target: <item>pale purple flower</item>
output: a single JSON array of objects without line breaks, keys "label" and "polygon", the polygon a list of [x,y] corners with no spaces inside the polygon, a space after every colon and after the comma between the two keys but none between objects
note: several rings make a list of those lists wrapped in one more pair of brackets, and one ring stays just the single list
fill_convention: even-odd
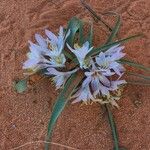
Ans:
[{"label": "pale purple flower", "polygon": [[30,69],[34,72],[42,68],[45,68],[47,63],[49,63],[49,60],[46,59],[43,54],[44,53],[41,47],[40,46],[35,44],[31,42],[28,43],[30,43],[29,50],[30,48],[30,52],[27,53],[27,55],[28,59],[24,62],[23,67],[23,69]]},{"label": "pale purple flower", "polygon": [[124,46],[123,46],[118,45],[114,46],[109,49],[105,52],[99,52],[101,53],[97,56],[96,57],[96,63],[97,63],[99,67],[98,67],[102,74],[106,76],[113,76],[111,75],[116,74],[120,76],[121,77],[125,70],[125,69],[121,64],[117,62],[118,60],[125,56],[125,52],[124,54],[122,51],[124,48]]},{"label": "pale purple flower", "polygon": [[88,101],[91,100],[96,101],[94,100],[98,98],[96,97],[106,96],[110,94],[110,91],[116,91],[119,87],[121,85],[126,83],[126,81],[124,80],[118,80],[120,79],[113,81],[109,80],[106,76],[104,76],[98,68],[97,69],[93,62],[92,65],[92,69],[88,71],[85,72],[85,75],[86,77],[82,84],[81,88],[79,90],[73,97],[77,97],[76,98],[74,102],[84,101]]},{"label": "pale purple flower", "polygon": [[66,72],[62,72],[57,70],[54,68],[47,68],[47,71],[49,71],[45,74],[52,76],[53,76],[52,79],[55,84],[56,88],[57,89],[62,88],[66,82],[67,80],[71,75],[72,74],[74,73],[79,69],[77,68],[71,71]]},{"label": "pale purple flower", "polygon": [[49,54],[50,56],[51,57],[55,57],[53,58],[60,56],[62,53],[62,51],[64,47],[66,38],[69,36],[70,32],[70,30],[68,30],[68,31],[65,35],[65,33],[62,26],[60,26],[59,35],[58,37],[51,32],[52,31],[46,30],[45,31],[45,32],[48,37],[47,42],[48,49],[49,49],[51,50]]},{"label": "pale purple flower", "polygon": [[59,34],[58,36],[54,35],[51,31],[47,30],[45,30],[45,32],[48,37],[47,39],[44,39],[41,35],[37,34],[35,34],[35,38],[37,42],[37,44],[35,44],[30,41],[29,40],[30,45],[29,47],[30,51],[27,56],[28,56],[28,60],[23,64],[23,69],[31,69],[36,71],[36,70],[47,67],[64,67],[65,65],[66,59],[62,51],[64,47],[66,38],[69,36],[70,32],[70,30],[65,34],[63,30],[63,27],[60,27]]},{"label": "pale purple flower", "polygon": [[73,50],[73,48],[71,48],[67,43],[68,48],[70,49],[72,53],[74,53],[78,60],[80,65],[80,68],[83,69],[84,68],[85,69],[89,67],[90,63],[90,58],[86,58],[86,56],[93,48],[92,46],[91,48],[88,41],[86,42],[81,46],[83,47],[78,46],[80,45],[75,45]]},{"label": "pale purple flower", "polygon": [[94,98],[90,90],[89,84],[88,84],[84,81],[82,84],[81,88],[70,98],[72,99],[76,98],[75,99],[72,103],[80,102],[81,101],[86,102],[92,100],[94,101]]}]

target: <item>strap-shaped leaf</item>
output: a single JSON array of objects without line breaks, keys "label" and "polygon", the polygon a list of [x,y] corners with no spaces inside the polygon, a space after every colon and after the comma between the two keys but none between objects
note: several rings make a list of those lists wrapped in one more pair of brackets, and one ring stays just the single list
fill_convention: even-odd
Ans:
[{"label": "strap-shaped leaf", "polygon": [[136,63],[132,61],[125,59],[121,59],[119,62],[123,64],[126,64],[133,67],[147,71],[150,71],[150,68],[149,67],[145,67],[144,65]]},{"label": "strap-shaped leaf", "polygon": [[105,107],[108,114],[109,126],[110,124],[111,129],[114,142],[114,150],[119,150],[120,149],[119,146],[119,140],[117,131],[116,126],[113,115],[110,109],[108,104],[105,104]]},{"label": "strap-shaped leaf", "polygon": [[140,74],[132,72],[126,72],[128,75],[132,75],[137,77],[142,78],[145,80],[149,80],[150,82],[150,76],[147,76]]},{"label": "strap-shaped leaf", "polygon": [[81,21],[80,20],[79,33],[79,44],[82,45],[84,41],[83,26],[85,24]]},{"label": "strap-shaped leaf", "polygon": [[76,17],[74,17],[69,21],[68,25],[67,30],[70,30],[70,34],[67,39],[66,42],[71,46],[73,46],[74,42],[74,39],[77,32],[79,32],[79,29],[81,29],[83,24],[82,25],[82,21]]},{"label": "strap-shaped leaf", "polygon": [[69,52],[65,51],[63,52],[65,56],[71,60],[74,60],[74,58]]},{"label": "strap-shaped leaf", "polygon": [[[67,43],[72,47],[74,46],[74,41],[76,35],[77,37],[77,32],[78,34],[80,44],[83,44],[84,39],[83,34],[83,22],[79,19],[76,17],[72,17],[74,18],[70,18],[72,19],[68,22],[67,31],[70,30],[70,34],[67,39],[66,42]],[[65,50],[64,49],[64,53],[66,56],[67,57],[73,61],[74,62],[78,64],[78,61],[73,53],[70,53]]]},{"label": "strap-shaped leaf", "polygon": [[141,80],[142,81],[137,80],[137,81],[130,80],[126,80],[128,84],[138,85],[149,86],[150,86],[150,82],[146,82]]},{"label": "strap-shaped leaf", "polygon": [[113,40],[116,36],[119,30],[121,23],[120,15],[119,15],[116,13],[112,12],[109,12],[105,14],[108,15],[106,14],[111,15],[116,15],[117,17],[117,18],[114,28],[113,28],[109,37],[106,43],[107,44],[113,41]]},{"label": "strap-shaped leaf", "polygon": [[87,38],[85,40],[89,42],[91,48],[93,40],[93,23],[91,23],[89,32],[88,33]]},{"label": "strap-shaped leaf", "polygon": [[[59,95],[54,105],[50,120],[48,126],[47,141],[50,141],[50,139],[52,135],[52,131],[57,120],[61,113],[65,107],[68,101],[69,101],[69,97],[71,96],[75,89],[78,85],[82,79],[82,76],[77,76],[80,74],[76,73],[75,73],[71,75],[71,76],[66,83],[63,89]],[[45,148],[45,150],[49,150],[49,145],[50,144],[46,143]],[[78,78],[80,77],[80,79]]]},{"label": "strap-shaped leaf", "polygon": [[94,49],[87,54],[87,58],[89,56],[93,56],[101,52],[104,52],[109,49],[109,48],[118,44],[120,44],[124,42],[126,42],[130,40],[141,36],[141,33],[140,35],[136,35],[128,37],[129,38],[121,39],[121,40],[108,44],[100,46],[102,47],[96,48]]}]

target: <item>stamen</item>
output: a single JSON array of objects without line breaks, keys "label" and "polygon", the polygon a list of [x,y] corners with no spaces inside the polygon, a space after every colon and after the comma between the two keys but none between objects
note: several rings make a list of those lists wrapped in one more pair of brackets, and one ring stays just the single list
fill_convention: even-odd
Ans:
[{"label": "stamen", "polygon": [[75,49],[77,49],[81,48],[78,43],[75,43],[74,46]]},{"label": "stamen", "polygon": [[56,57],[55,60],[58,64],[62,64],[62,60],[60,56],[58,57]]}]

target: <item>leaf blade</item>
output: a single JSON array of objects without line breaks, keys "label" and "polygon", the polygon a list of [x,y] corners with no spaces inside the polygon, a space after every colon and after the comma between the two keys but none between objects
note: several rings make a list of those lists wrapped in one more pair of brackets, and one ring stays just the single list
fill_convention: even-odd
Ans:
[{"label": "leaf blade", "polygon": [[140,85],[146,86],[150,86],[150,83],[141,81],[137,80],[139,81],[136,81],[126,80],[127,82],[127,84]]},{"label": "leaf blade", "polygon": [[92,46],[93,38],[93,23],[91,23],[91,25],[90,30],[86,39],[86,41],[88,41],[90,45],[90,48]]},{"label": "leaf blade", "polygon": [[134,38],[136,38],[142,35],[140,34],[132,36],[131,36],[124,39],[122,39],[118,41],[108,44],[102,45],[101,47],[97,48],[94,49],[87,54],[87,57],[96,55],[97,54],[100,52],[104,52],[111,47],[121,43],[128,42],[126,41],[130,40]]},{"label": "leaf blade", "polygon": [[109,124],[111,129],[114,143],[114,150],[119,150],[120,149],[119,146],[119,139],[116,126],[114,118],[112,113],[110,109],[108,104],[105,104],[106,112],[107,110]]},{"label": "leaf blade", "polygon": [[73,46],[74,42],[73,44],[75,36],[77,32],[77,30],[78,32],[81,27],[82,29],[82,21],[76,17],[74,17],[72,18],[71,19],[68,24],[67,30],[71,29],[70,30],[70,34],[66,40],[67,43],[71,46]]},{"label": "leaf blade", "polygon": [[148,76],[147,76],[140,74],[132,72],[125,72],[129,75],[132,75],[137,77],[142,78],[145,80],[150,80],[150,77]]},{"label": "leaf blade", "polygon": [[[106,43],[107,44],[113,41],[113,40],[117,34],[120,28],[121,22],[121,20],[120,15],[119,15],[116,13],[110,12],[112,14],[117,16],[117,18],[114,28],[113,28],[109,37]],[[107,13],[108,15],[109,13],[109,12]]]},{"label": "leaf blade", "polygon": [[122,59],[119,61],[117,61],[123,64],[127,64],[127,65],[135,67],[139,69],[145,70],[146,71],[150,71],[150,68],[149,67],[145,67],[144,65],[136,63],[132,61],[126,59]]},{"label": "leaf blade", "polygon": [[[65,85],[64,89],[61,92],[57,99],[55,104],[54,105],[50,120],[48,126],[47,140],[48,142],[51,137],[52,133],[52,131],[57,120],[59,116],[65,107],[69,99],[69,95],[70,97],[71,95],[74,90],[78,85],[81,80],[77,80],[75,79],[77,79],[77,75],[79,74],[74,73],[74,75],[73,73],[71,77],[70,77]],[[50,144],[46,143],[45,148],[45,150],[48,150],[49,149],[49,145]],[[76,82],[78,83],[77,84],[73,86],[72,82],[76,80],[77,81]],[[71,87],[71,88],[68,92],[67,90]]]}]

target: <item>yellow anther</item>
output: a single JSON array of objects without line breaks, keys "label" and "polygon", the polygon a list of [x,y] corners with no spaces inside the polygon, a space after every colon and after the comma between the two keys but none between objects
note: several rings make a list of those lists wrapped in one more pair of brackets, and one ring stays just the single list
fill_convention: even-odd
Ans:
[{"label": "yellow anther", "polygon": [[50,43],[50,41],[47,41],[48,49],[53,50],[55,50],[57,46],[55,45]]},{"label": "yellow anther", "polygon": [[81,48],[78,43],[75,43],[74,46],[75,49],[77,49]]},{"label": "yellow anther", "polygon": [[58,64],[61,64],[62,62],[62,60],[60,56],[58,57],[56,57],[55,60]]}]

